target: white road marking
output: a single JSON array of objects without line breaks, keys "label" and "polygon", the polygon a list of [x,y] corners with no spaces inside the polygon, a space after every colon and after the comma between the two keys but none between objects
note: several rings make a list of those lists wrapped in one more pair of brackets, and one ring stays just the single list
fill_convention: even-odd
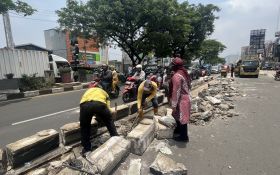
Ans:
[{"label": "white road marking", "polygon": [[65,110],[50,114],[34,118],[26,120],[20,121],[21,122],[12,123],[13,127],[15,125],[17,125],[25,123],[36,120],[52,116],[66,112],[69,112],[70,111],[79,109],[79,107],[74,107],[76,108],[73,108]]}]

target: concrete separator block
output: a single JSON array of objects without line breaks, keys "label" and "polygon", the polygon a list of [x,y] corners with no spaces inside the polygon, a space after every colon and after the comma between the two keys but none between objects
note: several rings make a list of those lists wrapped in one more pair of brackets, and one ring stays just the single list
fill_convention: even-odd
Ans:
[{"label": "concrete separator block", "polygon": [[62,87],[58,88],[52,88],[52,93],[59,93],[64,91],[64,88]]},{"label": "concrete separator block", "polygon": [[127,104],[129,107],[129,113],[130,115],[134,114],[138,112],[137,101],[132,101],[134,102],[131,102]]},{"label": "concrete separator block", "polygon": [[5,94],[0,94],[0,101],[4,101],[7,100],[7,95]]},{"label": "concrete separator block", "polygon": [[72,91],[73,89],[73,87],[71,86],[67,86],[69,87],[64,87],[64,91]]},{"label": "concrete separator block", "polygon": [[[77,142],[81,140],[80,126],[80,122],[73,122],[75,123],[70,123],[66,124],[60,128],[61,140],[61,141],[63,145],[68,145]],[[92,119],[91,124],[91,137],[92,137],[97,133],[98,125],[97,121],[94,119]]]},{"label": "concrete separator block", "polygon": [[36,91],[28,91],[24,92],[24,97],[32,97],[40,95],[39,94],[39,90],[34,90]]},{"label": "concrete separator block", "polygon": [[158,94],[158,98],[157,96],[158,100],[158,104],[164,103],[163,102],[164,98],[164,94]]},{"label": "concrete separator block", "polygon": [[83,90],[84,89],[89,88],[89,83],[82,83]]},{"label": "concrete separator block", "polygon": [[155,128],[155,132],[156,138],[160,140],[161,139],[168,139],[173,138],[174,131],[175,127],[169,127],[164,125],[160,123],[159,124],[159,120],[161,117],[159,116],[154,116],[155,124],[156,122]]},{"label": "concrete separator block", "polygon": [[149,119],[145,118],[129,133],[128,132],[127,139],[131,141],[131,152],[134,154],[138,155],[142,155],[148,147],[153,140],[155,136],[155,123],[153,119]]},{"label": "concrete separator block", "polygon": [[83,89],[83,85],[76,85],[78,86],[73,86],[73,90],[79,90]]},{"label": "concrete separator block", "polygon": [[7,94],[7,100],[11,100],[15,99],[24,98],[24,94],[22,93],[17,93],[13,94]]},{"label": "concrete separator block", "polygon": [[22,165],[27,162],[31,161],[40,156],[58,147],[59,145],[59,134],[56,130],[52,129],[47,129],[49,130],[44,130],[39,132],[34,135],[28,137],[17,141],[13,143],[6,145],[7,157],[9,162],[13,168],[18,167]]},{"label": "concrete separator block", "polygon": [[91,164],[97,168],[98,172],[95,173],[97,174],[108,175],[120,162],[122,160],[128,156],[131,144],[130,141],[118,136],[113,136],[115,137],[112,137],[102,145],[94,151],[87,155],[87,159],[91,162]]},{"label": "concrete separator block", "polygon": [[7,168],[7,161],[6,154],[4,150],[0,149],[0,174],[4,174],[6,172]]},{"label": "concrete separator block", "polygon": [[39,95],[43,95],[50,94],[52,93],[52,89],[46,89],[44,90],[39,90]]},{"label": "concrete separator block", "polygon": [[[117,106],[117,111],[116,120],[118,120],[122,118],[127,117],[129,114],[129,106],[127,105],[123,105],[125,104]],[[111,111],[113,115],[116,113],[114,106],[112,109],[111,107]]]}]

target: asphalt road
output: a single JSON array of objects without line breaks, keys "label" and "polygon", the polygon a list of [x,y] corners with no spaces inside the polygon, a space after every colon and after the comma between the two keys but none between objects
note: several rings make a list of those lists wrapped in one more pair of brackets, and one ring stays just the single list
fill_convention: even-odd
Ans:
[{"label": "asphalt road", "polygon": [[[73,91],[56,94],[47,95],[30,98],[15,100],[4,102],[0,102],[0,147],[4,147],[5,145],[34,134],[39,131],[52,128],[57,130],[66,123],[75,122],[79,120],[79,102],[85,90],[80,90],[76,91]],[[119,104],[123,103],[120,95],[118,99],[111,100],[111,106],[114,106],[115,103]]]},{"label": "asphalt road", "polygon": [[209,125],[203,126],[190,126],[190,142],[186,148],[179,148],[174,150],[174,155],[177,155],[176,160],[185,163],[189,170],[188,174],[195,175],[275,175],[280,173],[280,135],[280,106],[279,108],[280,96],[279,92],[280,86],[280,82],[265,76],[260,76],[260,78],[236,78],[236,85],[246,97],[237,97],[235,102],[236,106],[236,111],[241,115],[224,120],[220,119],[214,119]]}]

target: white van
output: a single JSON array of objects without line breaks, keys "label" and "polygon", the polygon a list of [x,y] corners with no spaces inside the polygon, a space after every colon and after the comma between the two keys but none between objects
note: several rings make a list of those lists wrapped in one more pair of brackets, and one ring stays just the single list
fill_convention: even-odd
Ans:
[{"label": "white van", "polygon": [[[49,56],[49,60],[50,70],[54,71],[54,75],[57,82],[58,79],[59,81],[61,77],[59,73],[59,68],[62,67],[67,67],[71,68],[70,64],[67,59],[64,58],[53,54],[50,54]],[[73,71],[71,71],[71,79],[73,79]]]}]

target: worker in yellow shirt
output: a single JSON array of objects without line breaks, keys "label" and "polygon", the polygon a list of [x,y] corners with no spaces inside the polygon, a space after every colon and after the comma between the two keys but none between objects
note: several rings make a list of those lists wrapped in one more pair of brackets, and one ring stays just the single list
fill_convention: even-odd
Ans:
[{"label": "worker in yellow shirt", "polygon": [[149,80],[144,80],[140,85],[138,89],[137,103],[139,116],[141,118],[143,118],[143,108],[148,105],[146,104],[151,101],[154,109],[154,114],[157,115],[158,113],[158,103],[156,95],[157,91],[157,85],[156,83]]},{"label": "worker in yellow shirt", "polygon": [[101,121],[104,123],[108,130],[111,136],[117,136],[118,134],[116,128],[114,124],[112,115],[110,110],[110,106],[109,95],[99,86],[97,87],[91,88],[86,91],[82,97],[81,101],[80,102],[80,117],[81,139],[81,143],[83,147],[82,154],[84,154],[87,152],[92,150],[90,139],[91,123],[92,117],[95,116],[97,121]]},{"label": "worker in yellow shirt", "polygon": [[112,66],[111,69],[113,78],[112,79],[112,90],[114,93],[116,89],[116,85],[117,86],[119,82],[118,75],[117,71],[116,71],[114,66]]}]

